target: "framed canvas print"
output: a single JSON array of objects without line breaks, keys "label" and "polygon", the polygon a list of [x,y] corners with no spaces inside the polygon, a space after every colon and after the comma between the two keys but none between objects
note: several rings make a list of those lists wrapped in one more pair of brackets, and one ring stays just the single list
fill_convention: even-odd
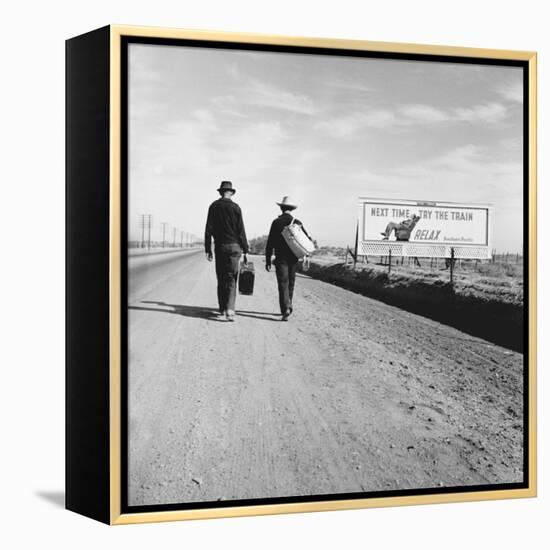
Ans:
[{"label": "framed canvas print", "polygon": [[67,413],[66,508],[109,524],[527,497],[536,495],[535,369],[536,349],[536,54],[528,52],[117,26],[109,26],[67,41]]}]

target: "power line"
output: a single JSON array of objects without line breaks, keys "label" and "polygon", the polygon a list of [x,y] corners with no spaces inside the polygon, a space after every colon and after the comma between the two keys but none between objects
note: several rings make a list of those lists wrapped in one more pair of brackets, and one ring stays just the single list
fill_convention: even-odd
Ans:
[{"label": "power line", "polygon": [[[162,248],[170,247],[177,248],[177,236],[179,231],[179,246],[182,248],[191,248],[198,238],[193,234],[173,226],[168,222],[160,222],[160,225],[162,233]],[[140,214],[138,220],[138,225],[141,232],[141,237],[139,247],[151,249],[152,244],[151,237],[153,218],[152,214]],[[170,228],[172,228],[172,242],[171,245],[167,239],[167,233]]]}]

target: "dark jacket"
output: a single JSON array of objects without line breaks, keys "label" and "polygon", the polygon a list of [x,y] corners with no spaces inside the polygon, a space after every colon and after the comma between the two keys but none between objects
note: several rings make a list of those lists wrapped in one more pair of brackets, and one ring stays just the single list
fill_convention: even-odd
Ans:
[{"label": "dark jacket", "polygon": [[[272,222],[266,246],[265,257],[266,255],[266,264],[270,265],[273,252],[275,252],[276,260],[280,260],[292,262],[298,261],[298,259],[291,251],[282,235],[282,230],[293,221],[293,217],[290,213],[286,212],[282,214]],[[294,217],[294,222],[302,227],[305,234],[309,237],[301,221],[295,218]]]},{"label": "dark jacket", "polygon": [[220,198],[212,203],[209,208],[205,231],[205,249],[206,253],[211,253],[211,242],[213,238],[216,245],[225,244],[239,244],[245,254],[248,253],[248,245],[241,210],[238,204],[227,198]]}]

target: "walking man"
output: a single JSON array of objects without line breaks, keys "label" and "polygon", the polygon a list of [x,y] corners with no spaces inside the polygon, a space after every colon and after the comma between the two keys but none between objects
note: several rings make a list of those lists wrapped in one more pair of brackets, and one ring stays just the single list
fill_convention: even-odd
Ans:
[{"label": "walking man", "polygon": [[302,222],[294,218],[291,213],[298,206],[286,195],[280,203],[275,203],[280,207],[282,214],[272,222],[266,246],[266,270],[270,272],[272,263],[272,255],[275,251],[275,258],[274,262],[275,266],[278,288],[280,309],[282,317],[282,321],[287,321],[293,310],[293,306],[292,302],[297,268],[298,264],[298,259],[292,252],[288,246],[282,234],[283,229],[293,221],[301,226],[303,231],[307,234],[303,226]]},{"label": "walking man", "polygon": [[212,237],[214,241],[214,250],[217,281],[217,294],[220,317],[224,317],[229,321],[234,321],[236,293],[236,284],[241,254],[244,253],[244,261],[247,262],[248,246],[241,210],[238,204],[232,201],[232,197],[236,191],[230,181],[222,181],[218,190],[220,198],[212,203],[209,208],[205,232],[205,251],[208,262],[213,260],[212,247]]}]

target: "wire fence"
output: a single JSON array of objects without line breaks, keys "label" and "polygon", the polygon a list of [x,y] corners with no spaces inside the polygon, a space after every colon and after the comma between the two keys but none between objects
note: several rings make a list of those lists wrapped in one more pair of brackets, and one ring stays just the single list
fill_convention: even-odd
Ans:
[{"label": "wire fence", "polygon": [[351,265],[355,269],[359,269],[367,264],[384,268],[389,275],[405,271],[427,272],[448,271],[449,281],[452,285],[457,275],[469,273],[491,278],[521,277],[523,270],[523,255],[517,252],[501,252],[493,249],[490,259],[461,258],[455,254],[455,250],[451,248],[451,256],[446,258],[414,256],[405,256],[394,254],[390,247],[387,255],[355,255],[353,250],[348,246],[345,255],[345,265]]},{"label": "wire fence", "polygon": [[518,252],[499,252],[493,248],[491,256],[492,256],[490,261],[493,263],[512,264],[518,264],[523,263],[523,254]]}]

